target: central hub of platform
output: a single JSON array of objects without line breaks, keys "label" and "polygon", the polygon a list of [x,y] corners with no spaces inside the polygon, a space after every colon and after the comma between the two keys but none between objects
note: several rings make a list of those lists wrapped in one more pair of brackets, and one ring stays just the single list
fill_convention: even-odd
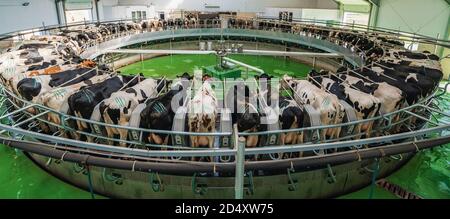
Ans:
[{"label": "central hub of platform", "polygon": [[223,80],[227,78],[235,78],[233,79],[241,78],[241,69],[237,66],[231,63],[226,63],[228,64],[224,66],[220,65],[215,65],[204,67],[203,68],[203,72],[210,75],[215,78],[217,78]]}]

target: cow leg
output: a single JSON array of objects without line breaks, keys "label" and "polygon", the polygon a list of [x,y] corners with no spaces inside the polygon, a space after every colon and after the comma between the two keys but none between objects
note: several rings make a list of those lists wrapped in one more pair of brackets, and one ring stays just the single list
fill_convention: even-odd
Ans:
[{"label": "cow leg", "polygon": [[328,131],[328,129],[324,129],[320,130],[320,139],[321,137],[320,141],[322,142],[326,140],[326,136]]},{"label": "cow leg", "polygon": [[[77,119],[76,118],[76,123],[79,130],[82,130],[83,129],[82,126],[81,122]],[[81,114],[75,111],[74,113],[76,117],[81,118],[82,118]]]},{"label": "cow leg", "polygon": [[[297,143],[296,141],[297,144],[302,144],[304,142],[303,138],[304,132],[302,131],[303,132],[299,132],[297,139]],[[299,153],[299,157],[303,157],[303,151],[300,151]]]},{"label": "cow leg", "polygon": [[[335,128],[334,138],[337,139],[341,136],[340,135],[342,127],[337,127],[339,128]],[[336,153],[338,149],[336,148],[334,148],[334,153]]]},{"label": "cow leg", "polygon": [[[125,129],[118,129],[118,130],[120,136],[120,140],[127,140],[128,131]],[[129,123],[128,122],[124,114],[119,115],[121,116],[119,121],[119,125],[124,126],[128,126]],[[120,146],[125,147],[127,146],[127,143],[123,142],[120,142]]]},{"label": "cow leg", "polygon": [[362,127],[361,123],[360,123],[356,125],[355,128],[355,133],[358,134],[355,138],[355,140],[356,140],[361,138],[361,135],[359,135],[361,132],[361,125]]},{"label": "cow leg", "polygon": [[94,142],[94,137],[90,136],[86,136],[87,140],[87,142]]},{"label": "cow leg", "polygon": [[[253,148],[257,146],[258,138],[258,136],[256,135],[249,135],[251,136],[247,136],[246,143],[246,147]],[[255,160],[258,160],[258,155],[255,155]]]},{"label": "cow leg", "polygon": [[[198,145],[197,144],[198,136],[190,136],[191,143],[191,147],[196,148],[197,148]],[[192,161],[196,161],[196,157],[192,157],[191,159]]]},{"label": "cow leg", "polygon": [[[209,143],[208,141],[209,144],[209,148],[211,149],[214,148],[214,138],[216,137],[212,136],[209,136],[208,139]],[[210,158],[210,162],[213,162],[214,161],[214,157],[212,155]]]},{"label": "cow leg", "polygon": [[285,143],[286,133],[281,133],[280,136],[280,143],[281,145],[285,145]]},{"label": "cow leg", "polygon": [[[107,132],[107,136],[108,138],[112,138],[114,137],[114,133],[113,128],[109,127],[110,126],[105,126],[106,132]],[[107,112],[105,110],[104,117],[105,123],[110,124],[112,124],[112,121],[109,116]],[[112,140],[108,140],[108,144],[110,145],[114,145],[114,142]]]},{"label": "cow leg", "polygon": [[[128,133],[126,129],[119,129],[120,140],[127,140],[127,137]],[[127,146],[127,143],[123,142],[120,142],[120,146],[125,147]]]}]

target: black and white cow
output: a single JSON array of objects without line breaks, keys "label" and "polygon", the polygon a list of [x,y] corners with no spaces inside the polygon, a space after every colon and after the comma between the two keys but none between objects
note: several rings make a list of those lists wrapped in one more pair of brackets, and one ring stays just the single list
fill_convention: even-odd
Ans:
[{"label": "black and white cow", "polygon": [[96,66],[96,63],[91,61],[92,60],[88,60],[84,61],[79,64],[73,64],[55,65],[49,66],[46,68],[42,68],[35,70],[28,71],[24,73],[20,74],[17,74],[12,78],[7,81],[11,86],[12,90],[17,94],[19,94],[17,88],[18,83],[23,79],[26,78],[43,75],[51,75],[56,74],[67,71],[74,70],[81,68],[92,68]]},{"label": "black and white cow", "polygon": [[375,66],[371,68],[374,72],[385,74],[390,76],[393,75],[402,79],[407,83],[411,84],[415,84],[421,91],[421,97],[425,97],[429,95],[433,92],[435,85],[434,81],[430,78],[426,76],[416,73],[407,73],[387,68],[383,68],[376,66]]},{"label": "black and white cow", "polygon": [[[310,81],[319,88],[323,88],[327,90],[331,93],[335,95],[340,99],[345,101],[355,109],[355,113],[358,120],[372,118],[378,115],[381,104],[381,101],[377,98],[370,94],[365,93],[361,91],[351,88],[348,84],[335,81],[329,78],[318,76],[320,77],[310,77]],[[363,123],[359,123],[356,127],[356,133],[366,132],[366,137],[369,137],[373,127],[373,121]]]},{"label": "black and white cow", "polygon": [[[76,92],[78,92],[81,87],[84,87],[99,83],[109,78],[111,75],[105,74],[101,75],[95,76],[85,81],[75,84],[67,86],[54,89],[41,94],[37,98],[37,103],[45,106],[61,113],[66,114],[68,113],[68,109],[64,107],[66,102],[67,102],[69,97]],[[47,113],[47,121],[51,122],[58,125],[63,125],[58,114],[50,112],[51,113]],[[66,132],[64,129],[60,129],[60,131],[64,136],[68,137]],[[42,124],[41,127],[43,128],[44,132],[48,132],[47,126]]]},{"label": "black and white cow", "polygon": [[[208,132],[215,132],[216,128],[216,121],[218,114],[218,101],[216,95],[209,82],[205,81],[202,85],[196,92],[192,100],[188,101],[188,124],[190,132],[201,132],[199,133]],[[214,136],[190,136],[191,143],[191,147],[197,148],[198,147],[204,147],[213,148],[214,144]]]},{"label": "black and white cow", "polygon": [[[253,132],[262,131],[267,128],[261,122],[261,115],[257,107],[258,106],[256,96],[253,92],[251,92],[248,86],[243,84],[235,84],[228,92],[226,97],[227,107],[231,109],[232,124],[237,124],[238,132]],[[250,135],[246,137],[246,147],[253,148],[258,146],[260,140],[258,135]]]},{"label": "black and white cow", "polygon": [[[358,73],[368,78],[372,81],[379,83],[385,82],[388,84],[398,88],[399,89],[403,92],[406,99],[406,102],[410,105],[411,105],[417,102],[420,98],[421,90],[417,85],[409,83],[406,82],[399,77],[394,75],[386,75],[364,68],[365,69],[360,69],[354,70]],[[348,74],[355,77],[359,77],[359,75],[358,75],[353,72],[349,72]]]},{"label": "black and white cow", "polygon": [[382,114],[393,112],[400,109],[405,101],[405,94],[400,89],[385,82],[372,83],[360,78],[345,74],[340,74],[330,78],[336,81],[342,81],[352,87],[367,94],[370,94],[379,99],[381,103],[380,112]]},{"label": "black and white cow", "polygon": [[[173,84],[169,92],[163,95],[150,99],[146,102],[146,106],[143,110],[140,115],[140,128],[158,130],[163,130],[168,131],[172,129],[175,113],[177,109],[174,108],[177,102],[180,107],[183,103],[183,97],[186,95],[187,85],[181,81],[180,82]],[[149,143],[161,145],[167,145],[170,139],[168,134],[158,133],[151,133],[143,132],[143,139],[148,141]],[[175,105],[171,104],[175,102]]]},{"label": "black and white cow", "polygon": [[[107,99],[102,102],[100,106],[100,111],[104,121],[108,124],[112,124],[124,126],[127,126],[131,117],[132,111],[136,108],[138,104],[144,103],[147,99],[156,97],[159,92],[163,89],[165,84],[164,81],[148,78],[132,87],[126,89],[122,91],[115,92]],[[126,140],[128,135],[127,130],[125,129],[120,129],[106,126],[107,134],[109,138],[113,138],[115,134],[120,135],[120,140]],[[121,141],[120,146],[125,146],[127,145]]]},{"label": "black and white cow", "polygon": [[[279,104],[279,118],[282,130],[285,130],[301,128],[303,127],[303,124],[305,115],[303,109],[299,106],[295,100],[289,99],[285,97],[280,97]],[[282,133],[280,139],[280,144],[282,145],[299,144],[303,143],[303,132],[290,132],[286,133]]]},{"label": "black and white cow", "polygon": [[[337,96],[333,94],[329,93],[324,90],[319,88],[310,82],[306,80],[296,80],[289,76],[284,75],[282,81],[282,86],[292,90],[298,95],[294,95],[294,99],[301,105],[306,104],[310,105],[317,110],[320,114],[321,125],[329,125],[342,123],[345,113],[343,106],[341,105]],[[338,128],[328,128],[321,132],[321,139],[325,140],[327,136],[329,139],[339,138],[341,130],[339,126]]]},{"label": "black and white cow", "polygon": [[[68,99],[69,111],[68,115],[73,115],[77,117],[86,119],[90,119],[94,109],[99,103],[108,98],[115,92],[119,91],[122,88],[132,87],[138,83],[138,79],[133,76],[127,76],[116,76],[108,79],[100,83],[94,84],[90,86],[81,88],[79,91],[71,95]],[[90,126],[85,122],[77,120],[76,123],[76,128],[81,131],[85,131],[90,132],[91,130]],[[76,135],[74,136],[76,139],[80,139],[80,136]],[[89,138],[87,139],[90,141],[93,139]],[[74,125],[73,120],[71,125]]]},{"label": "black and white cow", "polygon": [[57,74],[36,76],[20,80],[17,85],[17,89],[20,95],[27,100],[33,102],[38,95],[59,86],[64,85],[66,86],[76,84],[87,80],[95,76],[104,73],[95,69],[87,68],[79,68],[77,69],[69,70],[58,73]]},{"label": "black and white cow", "polygon": [[442,79],[443,78],[443,74],[441,69],[429,68],[430,67],[420,66],[414,66],[412,61],[400,61],[396,63],[389,61],[383,61],[379,63],[381,64],[394,69],[401,72],[408,73],[416,73],[432,78],[434,82],[434,83],[436,87]]}]

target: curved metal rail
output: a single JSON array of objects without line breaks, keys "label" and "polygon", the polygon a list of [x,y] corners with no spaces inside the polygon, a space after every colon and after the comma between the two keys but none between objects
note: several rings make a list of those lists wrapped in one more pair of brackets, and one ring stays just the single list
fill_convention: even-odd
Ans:
[{"label": "curved metal rail", "polygon": [[[315,135],[328,128],[346,127],[371,121],[386,121],[387,125],[373,130],[373,134],[381,135],[373,138],[357,139],[365,133],[356,133],[337,139],[327,139],[313,138],[303,144],[297,145],[274,145],[244,150],[246,155],[264,155],[278,153],[287,153],[331,149],[344,150],[335,154],[343,153],[356,145],[369,147],[390,144],[395,141],[419,140],[425,137],[438,136],[446,136],[450,127],[447,123],[426,118],[431,114],[449,117],[450,115],[435,107],[432,99],[440,95],[432,95],[418,103],[404,108],[398,111],[363,120],[325,126],[317,126],[287,130],[279,130],[251,133],[239,133],[235,130],[217,133],[197,133],[178,131],[151,130],[107,124],[66,115],[52,109],[23,100],[2,86],[0,86],[0,105],[8,109],[0,115],[0,120],[7,120],[9,125],[1,125],[0,135],[16,139],[28,139],[33,141],[38,140],[46,142],[46,147],[54,148],[63,147],[68,151],[75,151],[90,154],[99,154],[105,156],[132,157],[136,159],[161,158],[157,162],[184,162],[179,158],[202,157],[214,156],[212,157],[235,156],[239,145],[238,140],[240,136],[257,135],[264,136],[292,132],[308,132]],[[150,35],[154,39],[170,37],[177,33],[181,36],[188,36],[202,34],[208,35],[227,34],[237,36],[257,37],[261,34],[272,37],[277,40],[297,42],[301,40],[324,50],[330,50],[330,46],[342,51],[341,43],[320,46],[310,43],[314,41],[321,43],[326,41],[307,36],[294,35],[290,33],[260,31],[262,30],[228,29],[219,29],[212,25],[213,28],[169,30],[157,32],[149,32],[139,33],[133,32],[123,33],[107,38],[107,42],[93,42],[84,46],[86,56],[94,57],[109,49],[146,41]],[[203,149],[170,145],[166,146],[143,143],[142,133],[156,133],[186,136],[213,136],[217,138],[226,137],[232,139],[231,143],[227,148]],[[75,120],[84,122],[101,128],[110,127],[125,129],[131,132],[137,132],[140,139],[124,140],[109,138],[98,134],[83,132],[64,125],[69,120]],[[79,134],[94,138],[94,142],[83,142],[61,137],[64,132],[75,132]],[[50,113],[57,114],[64,121],[62,125],[49,122],[44,117]],[[401,125],[410,130],[409,132],[394,134],[390,135],[389,131],[396,125]],[[38,124],[45,124],[58,130],[52,134],[44,134]],[[106,145],[107,141],[129,144],[129,148]],[[393,117],[401,114],[402,119],[396,123],[390,122]],[[417,126],[409,122],[412,118],[421,121],[421,125]],[[39,113],[33,114],[26,111],[32,107]],[[364,53],[355,57],[364,59]],[[350,53],[346,47],[344,53]],[[355,56],[352,53],[346,57]]]}]

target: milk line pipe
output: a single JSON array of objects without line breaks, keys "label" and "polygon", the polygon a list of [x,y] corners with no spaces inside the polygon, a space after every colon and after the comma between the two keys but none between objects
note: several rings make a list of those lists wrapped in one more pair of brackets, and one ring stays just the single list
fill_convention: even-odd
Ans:
[{"label": "milk line pipe", "polygon": [[[43,146],[37,143],[26,143],[15,140],[7,139],[2,139],[0,136],[0,141],[5,144],[24,151],[49,157],[56,159],[60,159],[64,155],[64,161],[70,162],[81,163],[87,161],[86,163],[94,166],[126,170],[132,170],[134,165],[134,171],[141,171],[146,173],[150,170],[165,174],[186,175],[191,176],[196,172],[212,172],[215,170],[222,173],[235,173],[236,163],[190,162],[178,164],[172,163],[124,160],[87,155],[80,154]],[[245,170],[255,170],[262,169],[270,175],[277,174],[285,174],[287,168],[294,168],[298,171],[319,169],[331,165],[336,165],[345,163],[401,154],[417,152],[417,149],[421,150],[438,146],[450,141],[450,136],[425,141],[400,143],[374,148],[361,149],[357,151],[355,150],[319,156],[314,156],[281,160],[255,161],[245,161]]]},{"label": "milk line pipe", "polygon": [[[211,149],[192,151],[185,151],[181,150],[177,151],[148,151],[140,149],[133,149],[86,142],[82,142],[70,139],[52,136],[16,128],[11,127],[6,125],[0,124],[0,127],[5,130],[37,139],[56,142],[56,141],[61,144],[74,145],[78,147],[90,149],[110,151],[111,152],[129,154],[143,156],[227,156],[232,155],[234,150],[228,149]],[[348,147],[354,145],[366,144],[382,142],[408,138],[450,129],[450,125],[442,125],[436,127],[419,130],[413,132],[394,134],[385,136],[339,142],[311,144],[305,144],[285,146],[274,146],[259,148],[252,148],[246,149],[246,155],[277,153],[315,150],[320,149],[326,149]]]}]

